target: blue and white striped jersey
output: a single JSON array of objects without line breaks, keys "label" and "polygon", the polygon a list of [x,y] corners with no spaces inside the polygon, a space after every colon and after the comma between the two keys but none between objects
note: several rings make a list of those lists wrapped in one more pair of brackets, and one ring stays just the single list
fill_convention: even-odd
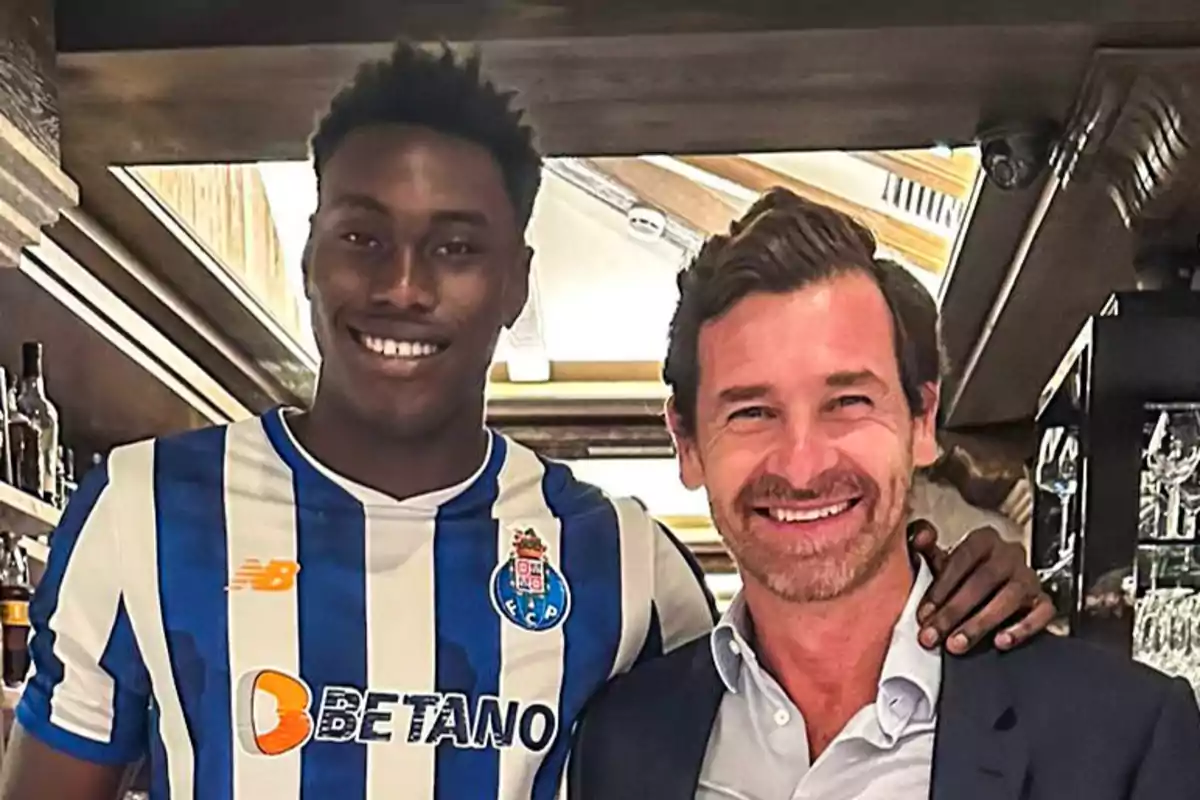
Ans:
[{"label": "blue and white striped jersey", "polygon": [[16,712],[24,728],[50,745],[79,759],[122,764],[150,754],[153,800],[338,800],[410,798],[551,800],[559,789],[573,726],[586,700],[612,676],[708,631],[714,622],[711,604],[695,566],[678,543],[633,500],[613,499],[519,444],[493,432],[487,462],[464,484],[400,502],[332,473],[302,451],[278,409],[258,419],[122,447],[85,478],[53,537],[49,564],[31,607],[34,672]]}]

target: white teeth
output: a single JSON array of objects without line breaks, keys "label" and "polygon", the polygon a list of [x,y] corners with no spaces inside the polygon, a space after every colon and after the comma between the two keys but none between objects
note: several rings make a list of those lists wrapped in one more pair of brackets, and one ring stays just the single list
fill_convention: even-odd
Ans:
[{"label": "white teeth", "polygon": [[852,504],[850,500],[841,503],[820,508],[806,509],[770,508],[769,513],[774,520],[781,522],[809,522],[834,516],[848,510]]},{"label": "white teeth", "polygon": [[441,348],[437,345],[429,342],[409,341],[401,341],[362,334],[360,338],[361,343],[368,349],[377,354],[389,358],[417,358],[435,355]]}]

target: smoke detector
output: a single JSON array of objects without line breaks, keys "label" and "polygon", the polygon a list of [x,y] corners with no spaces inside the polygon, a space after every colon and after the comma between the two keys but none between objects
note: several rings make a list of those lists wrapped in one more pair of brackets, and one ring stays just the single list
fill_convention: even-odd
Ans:
[{"label": "smoke detector", "polygon": [[667,225],[667,219],[664,213],[652,207],[641,205],[634,205],[627,212],[627,218],[630,234],[633,238],[645,241],[657,241],[664,236]]}]

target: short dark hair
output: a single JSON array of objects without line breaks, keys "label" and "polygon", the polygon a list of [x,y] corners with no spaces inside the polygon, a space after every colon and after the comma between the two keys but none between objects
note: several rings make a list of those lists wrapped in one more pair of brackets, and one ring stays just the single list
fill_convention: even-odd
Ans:
[{"label": "short dark hair", "polygon": [[876,259],[876,265],[880,268],[882,282],[888,284],[884,291],[893,314],[900,320],[912,346],[914,378],[918,384],[938,383],[945,377],[947,361],[941,336],[940,313],[935,299],[922,282],[908,269],[896,262],[886,259]]},{"label": "short dark hair", "polygon": [[[728,234],[712,236],[677,279],[680,297],[670,325],[668,349],[662,376],[672,391],[674,409],[685,432],[694,433],[697,393],[699,381],[698,340],[702,325],[723,315],[746,296],[757,292],[784,293],[855,271],[866,274],[877,284],[891,311],[897,360],[904,394],[914,417],[927,409],[922,387],[940,374],[940,349],[937,344],[937,309],[934,303],[932,318],[917,293],[926,291],[901,264],[875,258],[876,242],[870,230],[851,216],[813,202],[778,187],[763,195],[740,219],[732,223]],[[935,366],[930,365],[928,348],[932,338]]]},{"label": "short dark hair", "polygon": [[523,110],[513,108],[514,91],[501,91],[482,76],[480,54],[474,51],[461,58],[445,43],[438,52],[400,41],[387,59],[362,63],[352,81],[337,93],[309,141],[318,183],[331,156],[349,134],[363,127],[391,124],[419,126],[476,143],[491,152],[502,172],[505,186],[522,229],[528,224],[541,180],[542,160],[534,145],[532,128],[523,122]]}]

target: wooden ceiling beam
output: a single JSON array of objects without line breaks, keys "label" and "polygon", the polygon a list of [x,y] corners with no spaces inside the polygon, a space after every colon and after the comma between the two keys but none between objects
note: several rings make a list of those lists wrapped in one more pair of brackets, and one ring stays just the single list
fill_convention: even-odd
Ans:
[{"label": "wooden ceiling beam", "polygon": [[1098,313],[1111,293],[1136,287],[1135,264],[1143,257],[1149,266],[1170,267],[1172,255],[1195,256],[1195,233],[1200,225],[1200,151],[1188,144],[1197,140],[1200,105],[1192,90],[1200,79],[1200,47],[1173,49],[1103,49],[1096,53],[1072,115],[1040,203],[1023,232],[999,292],[965,363],[960,380],[947,401],[949,425],[980,425],[1030,417],[1035,412],[1039,395],[1088,316]]},{"label": "wooden ceiling beam", "polygon": [[744,158],[728,156],[678,156],[680,161],[758,193],[763,193],[774,187],[782,187],[810,200],[853,216],[871,229],[881,244],[898,253],[913,264],[936,274],[940,274],[949,260],[951,243],[948,239],[859,204],[816,186]]},{"label": "wooden ceiling beam", "polygon": [[677,173],[638,158],[596,158],[585,161],[590,167],[621,184],[648,204],[670,215],[706,235],[728,232],[730,223],[744,212],[748,204],[726,194],[701,185]]},{"label": "wooden ceiling beam", "polygon": [[979,159],[975,152],[969,149],[960,149],[947,156],[927,151],[912,150],[855,152],[850,154],[863,161],[875,165],[896,175],[957,199],[965,201],[972,193],[979,170]]},{"label": "wooden ceiling beam", "polygon": [[1027,188],[1017,191],[1002,191],[990,180],[981,181],[970,203],[969,223],[956,243],[952,259],[940,286],[941,329],[947,364],[947,373],[942,382],[943,410],[947,409],[973,349],[986,326],[990,311],[1007,279],[1013,257],[1033,216],[1049,177],[1044,175]]},{"label": "wooden ceiling beam", "polygon": [[737,573],[736,564],[722,542],[714,542],[709,544],[698,544],[688,547],[702,569],[707,574],[716,574]]},{"label": "wooden ceiling beam", "polygon": [[529,420],[515,422],[489,419],[489,423],[497,430],[547,457],[566,460],[597,458],[674,458],[674,447],[662,419],[649,418],[644,420],[624,419],[592,420]]},{"label": "wooden ceiling beam", "polygon": [[1039,394],[1087,317],[1098,312],[1112,291],[1133,288],[1134,237],[1121,224],[1102,183],[1078,184],[1065,191],[1054,177],[1043,190],[1044,213],[1035,214],[1025,235],[1028,245],[1018,247],[1001,289],[994,299],[952,393],[943,392],[948,427],[980,426],[1031,418],[1035,412]]},{"label": "wooden ceiling beam", "polygon": [[[537,385],[547,385],[557,383],[648,383],[662,385],[662,361],[570,361],[556,360],[550,362],[550,380]],[[492,364],[489,374],[489,381],[493,383],[510,381],[506,364],[499,362]]]},{"label": "wooden ceiling beam", "polygon": [[1051,5],[1039,0],[1009,0],[1003,3],[948,3],[943,0],[845,0],[835,3],[797,3],[792,0],[758,0],[748,3],[731,3],[726,0],[692,0],[686,3],[651,3],[623,0],[596,3],[591,0],[421,0],[401,3],[382,3],[377,0],[347,0],[333,5],[324,0],[261,0],[251,3],[228,0],[189,0],[185,3],[165,3],[160,0],[56,0],[56,29],[61,51],[311,44],[325,42],[372,42],[402,34],[420,40],[471,40],[617,36],[675,33],[698,34],[804,29],[821,30],[859,29],[952,28],[975,26],[1056,26],[1068,22],[1116,30],[1132,25],[1196,23],[1192,0],[1059,0]]},{"label": "wooden ceiling beam", "polygon": [[[653,153],[727,153],[830,149],[869,150],[970,142],[983,119],[1055,116],[1065,112],[1095,41],[1096,32],[1076,24],[1043,27],[989,28],[918,27],[532,39],[487,41],[481,46],[488,74],[500,85],[518,90],[546,155],[608,156]],[[337,40],[327,44],[228,46],[213,35],[193,49],[63,51],[58,55],[64,150],[103,164],[226,162],[306,158],[306,141],[318,113],[364,59],[386,55],[388,46]],[[290,9],[267,25],[222,29],[265,38],[302,10]],[[385,39],[404,26],[374,27],[375,35]],[[382,4],[407,11],[413,4]],[[79,47],[90,42],[80,31]]]}]

